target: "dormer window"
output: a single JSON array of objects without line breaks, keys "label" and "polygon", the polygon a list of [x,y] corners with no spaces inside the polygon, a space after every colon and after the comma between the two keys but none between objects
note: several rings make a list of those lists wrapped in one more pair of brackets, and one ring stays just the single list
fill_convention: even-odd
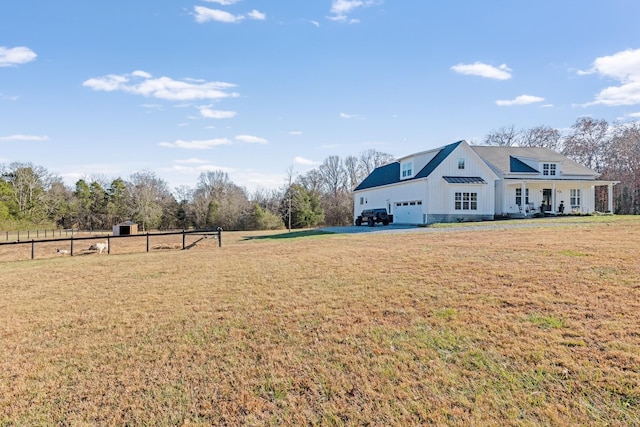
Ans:
[{"label": "dormer window", "polygon": [[459,158],[458,161],[458,169],[460,170],[464,170],[465,168],[465,159],[463,158]]},{"label": "dormer window", "polygon": [[402,164],[401,175],[402,178],[408,178],[412,176],[413,174],[412,166],[412,162],[406,162]]},{"label": "dormer window", "polygon": [[552,163],[544,163],[543,166],[543,175],[546,176],[556,176],[557,166],[556,164]]}]

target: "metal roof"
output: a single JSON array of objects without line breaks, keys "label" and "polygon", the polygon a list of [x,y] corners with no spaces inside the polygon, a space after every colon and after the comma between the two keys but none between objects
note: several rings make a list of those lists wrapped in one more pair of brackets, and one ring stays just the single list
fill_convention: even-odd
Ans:
[{"label": "metal roof", "polygon": [[475,184],[485,184],[487,183],[483,178],[479,177],[469,177],[447,176],[443,176],[443,178],[446,182],[450,183],[461,184],[466,184],[470,183]]}]

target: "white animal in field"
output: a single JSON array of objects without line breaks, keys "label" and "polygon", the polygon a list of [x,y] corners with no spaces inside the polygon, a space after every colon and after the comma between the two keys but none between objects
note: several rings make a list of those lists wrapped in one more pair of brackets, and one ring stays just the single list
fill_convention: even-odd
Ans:
[{"label": "white animal in field", "polygon": [[98,254],[102,254],[103,251],[108,251],[108,242],[98,242],[100,243],[96,243],[95,246],[98,252]]},{"label": "white animal in field", "polygon": [[106,240],[105,242],[101,242],[90,245],[88,249],[89,250],[97,251],[99,255],[103,253],[102,252],[106,250],[108,251],[108,243]]},{"label": "white animal in field", "polygon": [[69,251],[67,250],[56,248],[55,249],[57,254],[60,255],[65,255],[69,253]]}]

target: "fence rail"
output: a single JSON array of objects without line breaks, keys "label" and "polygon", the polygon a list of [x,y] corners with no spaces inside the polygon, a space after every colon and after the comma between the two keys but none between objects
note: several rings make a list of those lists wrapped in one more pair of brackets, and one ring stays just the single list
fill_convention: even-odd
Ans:
[{"label": "fence rail", "polygon": [[[34,230],[28,230],[6,231],[0,231],[0,237],[7,241],[14,239],[18,241],[26,237],[26,240],[30,240],[33,238],[38,239],[42,238],[55,237],[57,235],[61,237],[62,235],[66,236],[85,233],[85,232],[78,229],[38,229]],[[110,232],[104,231],[105,234]],[[96,232],[100,234],[100,231]]]},{"label": "fence rail", "polygon": [[150,239],[153,237],[175,235],[182,235],[182,250],[186,249],[186,235],[203,235],[207,236],[216,235],[218,242],[218,246],[222,247],[222,228],[219,227],[216,229],[185,230],[180,231],[147,233],[127,235],[96,235],[81,237],[75,237],[72,232],[71,237],[57,238],[23,240],[19,240],[7,242],[0,242],[0,246],[9,245],[22,245],[31,244],[31,259],[35,259],[35,248],[37,244],[56,242],[70,242],[70,255],[73,256],[74,252],[74,242],[88,240],[94,240],[106,238],[107,242],[107,253],[111,253],[111,239],[136,238],[146,237],[146,252],[150,252]]}]

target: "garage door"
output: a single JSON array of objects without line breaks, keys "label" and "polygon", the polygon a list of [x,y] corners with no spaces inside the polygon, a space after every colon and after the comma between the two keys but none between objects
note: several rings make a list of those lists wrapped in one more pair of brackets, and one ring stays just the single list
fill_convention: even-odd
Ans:
[{"label": "garage door", "polygon": [[406,224],[423,224],[425,221],[422,210],[422,201],[410,201],[406,202],[396,202],[394,207],[393,218],[393,223]]}]

